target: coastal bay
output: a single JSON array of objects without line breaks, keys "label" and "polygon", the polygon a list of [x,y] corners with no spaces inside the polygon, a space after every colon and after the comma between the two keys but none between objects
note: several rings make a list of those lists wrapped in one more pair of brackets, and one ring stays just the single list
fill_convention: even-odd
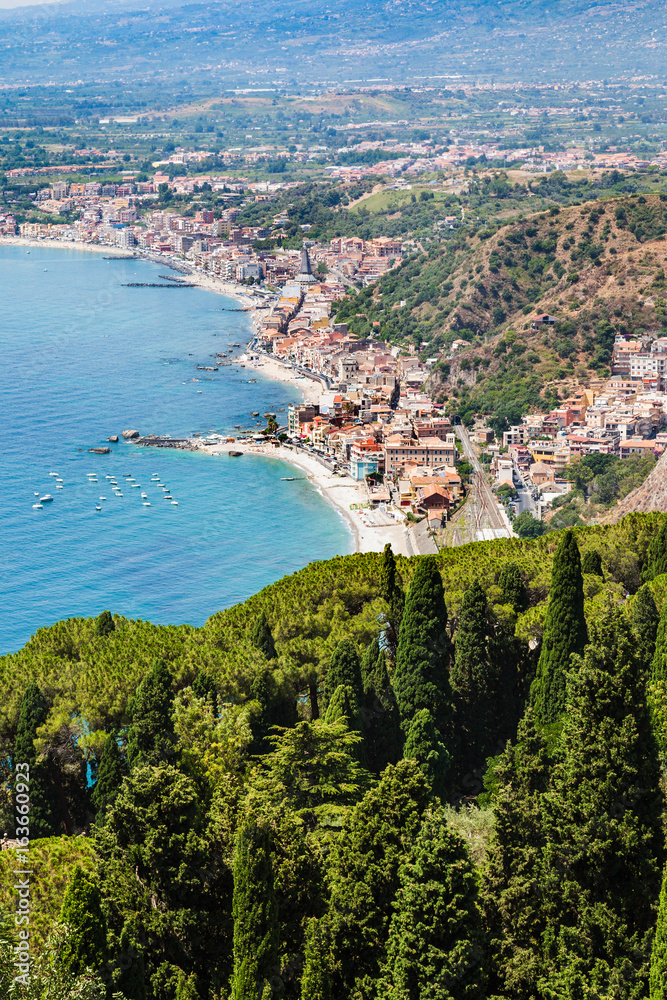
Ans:
[{"label": "coastal bay", "polygon": [[[297,384],[282,384],[242,367],[232,350],[232,363],[216,372],[197,371],[213,355],[253,336],[248,314],[232,312],[235,302],[199,289],[165,295],[160,288],[121,288],[123,282],[155,280],[157,265],[132,259],[104,260],[104,254],[41,245],[36,248],[0,247],[0,296],[4,319],[0,336],[4,362],[0,376],[5,404],[0,436],[4,470],[0,481],[5,571],[0,589],[4,608],[19,608],[0,622],[0,651],[19,648],[38,626],[67,616],[97,614],[104,606],[129,617],[199,625],[214,611],[234,603],[311,560],[349,552],[355,547],[349,525],[311,482],[286,482],[284,462],[211,462],[202,453],[150,452],[121,440],[108,455],[90,455],[87,449],[107,444],[107,438],[135,425],[144,433],[185,435],[253,429],[252,410],[283,410],[302,395]],[[174,506],[152,485],[154,475],[170,488]],[[55,500],[33,511],[33,502],[49,492]],[[122,498],[109,488],[109,475],[120,485]],[[127,473],[140,488],[122,486]]]}]

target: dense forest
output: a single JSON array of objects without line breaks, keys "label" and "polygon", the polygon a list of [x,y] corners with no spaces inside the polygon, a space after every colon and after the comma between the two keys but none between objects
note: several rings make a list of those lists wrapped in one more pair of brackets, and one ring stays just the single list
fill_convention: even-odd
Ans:
[{"label": "dense forest", "polygon": [[[95,619],[70,619],[39,630],[22,651],[2,658],[0,819],[19,847],[0,853],[0,991],[3,998],[38,1000],[365,1000],[663,998],[667,992],[667,909],[664,782],[667,726],[667,517],[630,514],[619,525],[568,530],[532,540],[498,540],[406,560],[390,550],[315,563],[210,619],[203,628],[155,626],[103,612]],[[30,983],[19,976],[25,941],[15,924],[17,867],[31,870]],[[24,832],[29,817],[30,852],[20,854]]]}]

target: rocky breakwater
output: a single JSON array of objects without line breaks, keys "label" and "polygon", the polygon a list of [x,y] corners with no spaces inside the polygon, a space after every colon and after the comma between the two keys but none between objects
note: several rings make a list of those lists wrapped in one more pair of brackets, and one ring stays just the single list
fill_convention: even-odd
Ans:
[{"label": "rocky breakwater", "polygon": [[187,438],[179,439],[167,437],[158,437],[154,435],[150,435],[146,437],[139,437],[133,441],[140,446],[144,446],[160,448],[169,448],[173,449],[194,451],[198,450],[197,444],[194,440]]}]

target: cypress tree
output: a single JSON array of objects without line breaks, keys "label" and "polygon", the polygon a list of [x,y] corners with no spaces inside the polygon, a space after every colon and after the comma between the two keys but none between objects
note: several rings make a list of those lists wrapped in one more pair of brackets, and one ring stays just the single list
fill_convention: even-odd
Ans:
[{"label": "cypress tree", "polygon": [[591,640],[584,657],[569,676],[567,710],[551,788],[544,797],[546,829],[545,867],[548,914],[545,942],[549,968],[542,983],[548,996],[577,997],[591,985],[602,995],[624,980],[623,996],[647,995],[650,949],[665,852],[661,821],[663,804],[657,751],[650,725],[644,690],[645,679],[633,636],[624,613],[610,604],[605,614],[591,628]]},{"label": "cypress tree", "polygon": [[585,552],[582,561],[582,573],[587,573],[596,575],[600,577],[604,577],[601,554],[596,550],[594,549],[590,549]]},{"label": "cypress tree", "polygon": [[112,733],[107,737],[101,754],[96,783],[91,795],[91,801],[97,813],[98,822],[102,821],[107,808],[112,804],[120,790],[123,779],[127,773],[126,763],[120,752],[116,734]]},{"label": "cypress tree", "polygon": [[77,865],[68,884],[63,901],[60,916],[61,921],[69,926],[70,931],[64,943],[61,953],[61,962],[73,975],[80,976],[88,968],[96,970],[102,967],[107,958],[106,931],[106,923],[101,906],[101,896],[99,890],[90,877]]},{"label": "cypress tree", "polygon": [[538,724],[549,725],[557,721],[565,708],[566,682],[571,654],[582,654],[588,636],[584,614],[584,596],[580,557],[575,535],[571,530],[565,530],[554,558],[548,607],[544,626],[543,641],[536,677],[531,688],[531,698]]},{"label": "cypress tree", "polygon": [[525,582],[519,566],[513,562],[506,562],[501,569],[498,580],[498,585],[503,594],[503,603],[510,604],[516,613],[520,613],[528,608],[528,594]]},{"label": "cypress tree", "polygon": [[641,659],[646,669],[650,668],[655,652],[658,628],[660,617],[649,585],[644,583],[637,593],[632,606],[631,621],[634,632],[638,642],[638,651]]},{"label": "cypress tree", "polygon": [[333,724],[344,719],[348,728],[362,734],[362,725],[357,698],[352,686],[341,684],[336,688],[327,708],[324,721],[328,724]]},{"label": "cypress tree", "polygon": [[667,572],[667,519],[663,519],[658,532],[652,539],[648,546],[646,560],[641,576],[642,582],[649,582],[659,575]]},{"label": "cypress tree", "polygon": [[650,973],[650,1000],[667,1000],[667,868],[664,874],[659,903],[658,918],[651,954]]},{"label": "cypress tree", "polygon": [[417,711],[427,707],[432,713],[436,727],[444,738],[448,734],[451,717],[451,693],[448,671],[449,657],[446,631],[447,613],[440,574],[434,556],[426,556],[419,559],[407,596],[399,640],[393,684],[402,724],[406,729]]},{"label": "cypress tree", "polygon": [[491,621],[486,596],[476,579],[464,593],[455,642],[455,656],[450,676],[455,708],[455,727],[460,743],[461,760],[465,769],[471,769],[480,764],[495,748],[495,738],[502,724],[502,713],[505,690],[501,650],[494,647]]},{"label": "cypress tree", "polygon": [[343,639],[336,646],[330,659],[325,680],[325,699],[327,706],[339,685],[350,686],[353,690],[356,696],[360,701],[362,694],[362,687],[360,663],[356,646],[351,639]]},{"label": "cypress tree", "polygon": [[301,980],[300,1000],[330,1000],[331,994],[331,983],[328,966],[328,956],[323,934],[321,922],[311,917],[306,929],[304,960],[304,967]]},{"label": "cypress tree", "polygon": [[172,686],[172,675],[166,663],[158,659],[152,668],[142,681],[130,706],[131,724],[128,735],[127,758],[130,770],[138,764],[159,764],[174,756],[175,735],[172,714],[173,699]]},{"label": "cypress tree", "polygon": [[498,786],[494,801],[495,829],[482,877],[481,899],[485,928],[489,943],[488,971],[490,995],[515,1000],[532,1000],[536,994],[536,985],[542,969],[541,940],[545,925],[544,891],[541,876],[541,858],[545,840],[542,818],[542,801],[549,781],[549,766],[545,740],[536,725],[530,707],[519,725],[516,745],[509,745],[495,764],[495,776]]},{"label": "cypress tree", "polygon": [[428,780],[435,795],[441,798],[445,797],[447,789],[447,777],[451,764],[451,758],[435,727],[431,713],[426,709],[422,709],[414,716],[408,731],[404,749],[404,758],[415,760]]},{"label": "cypress tree", "polygon": [[265,988],[277,970],[277,912],[271,858],[271,839],[268,825],[262,820],[251,820],[241,826],[236,839],[233,868],[234,887],[233,896],[233,972],[231,988],[231,1000],[261,1000]]},{"label": "cypress tree", "polygon": [[380,594],[385,601],[391,605],[394,597],[397,586],[396,581],[396,570],[395,559],[390,542],[386,544],[383,551],[380,575]]},{"label": "cypress tree", "polygon": [[104,610],[95,620],[95,632],[97,636],[105,636],[111,634],[115,629],[115,624],[111,614],[108,610]]},{"label": "cypress tree", "polygon": [[404,594],[397,580],[395,559],[390,543],[387,543],[383,551],[380,576],[380,594],[389,606],[389,611],[385,618],[384,641],[392,659],[395,658],[404,606]]},{"label": "cypress tree", "polygon": [[448,827],[442,808],[425,814],[418,836],[400,870],[395,914],[392,920],[387,950],[387,962],[384,981],[377,996],[391,1000],[422,1000],[425,996],[436,1000],[482,1000],[485,994],[481,921],[478,908],[475,870],[462,839]]},{"label": "cypress tree", "polygon": [[363,689],[363,696],[361,704],[361,713],[365,738],[367,765],[374,774],[380,774],[388,764],[395,764],[400,758],[402,745],[399,714],[393,689],[388,675],[386,656],[377,638],[368,645],[362,660],[361,669]]},{"label": "cypress tree", "polygon": [[115,982],[122,996],[130,1000],[145,1000],[146,995],[145,976],[145,960],[143,950],[138,946],[135,935],[126,923],[120,935],[118,962],[120,969]]},{"label": "cypress tree", "polygon": [[[18,764],[27,764],[29,769],[29,815],[30,837],[35,838],[52,836],[61,833],[62,810],[59,804],[54,783],[47,761],[43,760],[38,761],[34,743],[38,729],[47,721],[49,708],[36,682],[32,680],[26,687],[21,702],[14,749],[14,773],[15,785],[26,773],[24,769],[17,770]],[[16,807],[16,800],[14,814],[17,819],[23,814]]]},{"label": "cypress tree", "polygon": [[251,641],[255,647],[263,653],[267,660],[273,659],[277,656],[273,636],[265,612],[262,610],[255,620],[251,634]]},{"label": "cypress tree", "polygon": [[331,943],[332,969],[332,996],[368,998],[374,997],[377,980],[383,964],[393,904],[398,887],[398,871],[417,833],[422,815],[431,798],[431,790],[417,763],[411,760],[402,760],[396,767],[388,766],[376,787],[371,789],[353,810],[332,850],[330,906],[326,921]]}]

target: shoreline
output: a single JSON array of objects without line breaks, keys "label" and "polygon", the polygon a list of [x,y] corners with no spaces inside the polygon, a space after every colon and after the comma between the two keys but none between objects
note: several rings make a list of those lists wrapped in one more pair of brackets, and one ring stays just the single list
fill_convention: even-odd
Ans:
[{"label": "shoreline", "polygon": [[[210,444],[196,438],[186,438],[174,446],[181,450],[188,450],[219,457],[238,450],[245,457],[256,456],[280,461],[305,473],[305,477],[343,518],[352,535],[354,552],[381,552],[387,542],[391,543],[394,553],[409,556],[416,554],[411,543],[406,521],[365,508],[352,510],[351,505],[365,505],[368,501],[368,492],[364,484],[347,476],[334,475],[324,467],[313,457],[284,445],[276,446],[238,441]],[[157,438],[154,446],[142,439],[140,446],[144,447],[159,446]]]},{"label": "shoreline", "polygon": [[[312,457],[283,446],[275,447],[237,442],[227,444],[205,445],[197,439],[189,438],[184,446],[188,450],[199,451],[206,454],[223,455],[232,450],[241,451],[245,455],[256,455],[281,461],[306,473],[306,477],[318,491],[340,514],[351,533],[355,552],[381,551],[389,541],[395,554],[414,555],[405,522],[392,520],[386,515],[373,514],[365,509],[352,511],[349,504],[367,504],[368,496],[365,485],[348,477],[334,476]],[[246,356],[233,360],[240,366],[264,375],[269,380],[292,385],[303,397],[305,403],[318,403],[323,389],[319,380],[298,373],[287,364],[261,354],[259,360],[253,362]],[[26,246],[31,249],[44,247],[91,252],[121,259],[145,260],[168,267],[172,262],[152,256],[148,253],[129,253],[120,248],[69,241],[0,236],[0,246]],[[189,271],[188,278],[200,288],[222,294],[239,302],[255,321],[259,300],[226,281],[205,274],[184,262]]]},{"label": "shoreline", "polygon": [[368,509],[352,510],[350,504],[367,504],[368,494],[365,484],[346,476],[334,475],[325,468],[314,458],[297,450],[284,446],[250,445],[237,441],[225,444],[206,445],[193,441],[195,450],[218,456],[226,454],[232,450],[241,451],[244,457],[252,455],[281,461],[306,473],[306,477],[317,490],[342,516],[351,530],[355,552],[381,552],[387,542],[391,543],[394,553],[408,556],[414,554],[407,532],[407,524],[402,519],[391,522],[387,515],[381,515]]}]

